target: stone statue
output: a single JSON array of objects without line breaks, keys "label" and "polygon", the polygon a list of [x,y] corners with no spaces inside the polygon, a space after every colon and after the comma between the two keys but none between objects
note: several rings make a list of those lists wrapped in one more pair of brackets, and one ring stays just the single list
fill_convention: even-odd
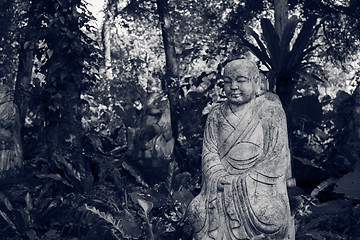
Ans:
[{"label": "stone statue", "polygon": [[171,127],[170,108],[169,101],[166,95],[162,93],[159,85],[162,83],[154,81],[149,80],[148,82],[147,93],[148,91],[144,104],[144,109],[143,115],[141,119],[142,129],[140,136],[143,140],[147,141],[148,148],[144,152],[145,158],[155,158],[162,159],[160,158],[170,159],[173,154],[174,140]]},{"label": "stone statue", "polygon": [[140,170],[146,181],[151,184],[165,180],[168,175],[168,170],[169,164],[173,157],[173,153],[175,140],[173,136],[171,124],[170,104],[167,95],[161,91],[160,80],[148,80],[147,94],[145,99],[143,108],[141,109],[140,126],[137,131],[133,133],[133,137],[129,138],[129,142],[133,141],[133,143],[128,154],[132,155],[135,161],[135,165],[140,165]]},{"label": "stone statue", "polygon": [[211,239],[221,240],[242,239],[294,239],[294,226],[290,211],[287,184],[291,182],[291,170],[286,121],[285,113],[277,96],[270,93],[264,93],[264,87],[256,64],[246,59],[238,59],[230,62],[224,67],[224,89],[227,97],[227,101],[216,106],[209,113],[206,124],[203,142],[202,165],[202,188],[200,194],[192,200],[189,206],[189,219],[194,231],[194,239],[198,240]]},{"label": "stone statue", "polygon": [[10,88],[6,85],[0,83],[0,146],[0,172],[9,170],[15,167],[22,167],[22,150],[21,145],[20,130],[19,115],[17,106],[12,102],[10,95]]}]

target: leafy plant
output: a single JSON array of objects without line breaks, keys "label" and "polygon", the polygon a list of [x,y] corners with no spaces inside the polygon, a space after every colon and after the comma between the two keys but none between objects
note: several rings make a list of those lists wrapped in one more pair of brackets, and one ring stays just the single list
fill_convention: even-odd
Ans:
[{"label": "leafy plant", "polygon": [[354,207],[351,201],[345,200],[336,200],[325,203],[309,202],[305,206],[304,211],[297,217],[298,225],[299,226],[296,233],[296,239],[315,239],[319,240],[326,239],[345,239],[354,240],[359,238],[360,234],[359,229],[360,223],[359,219],[360,215],[359,207]]},{"label": "leafy plant", "polygon": [[263,42],[257,33],[249,27],[245,27],[246,32],[256,40],[258,47],[251,43],[243,37],[241,37],[244,45],[250,49],[269,70],[269,89],[273,92],[274,87],[279,85],[282,81],[290,81],[292,77],[298,78],[301,76],[316,78],[305,71],[310,65],[309,59],[311,55],[309,54],[317,47],[311,45],[311,40],[317,30],[316,22],[317,18],[313,17],[309,18],[303,25],[291,49],[291,41],[294,37],[296,28],[298,24],[298,19],[296,16],[292,16],[288,21],[280,38],[269,19],[261,19],[262,34]]},{"label": "leafy plant", "polygon": [[[105,212],[100,211],[100,210],[93,206],[88,206],[85,202],[84,207],[85,211],[89,211],[94,214],[107,223],[110,224],[111,228],[111,232],[113,236],[117,239],[139,239],[139,238],[141,234],[140,229],[137,224],[133,213],[132,212],[127,210],[123,211],[118,211],[116,217],[114,217],[111,213]],[[117,231],[120,235],[119,237],[117,233],[116,234]]]}]

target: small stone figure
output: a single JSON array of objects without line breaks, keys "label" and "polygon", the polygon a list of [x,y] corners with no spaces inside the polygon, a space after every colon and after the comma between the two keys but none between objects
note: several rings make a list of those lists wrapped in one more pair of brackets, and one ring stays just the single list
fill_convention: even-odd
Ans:
[{"label": "small stone figure", "polygon": [[144,152],[145,158],[169,159],[173,156],[174,140],[172,132],[171,123],[170,108],[169,101],[166,95],[161,92],[159,84],[161,84],[154,81],[149,80],[147,89],[148,93],[144,105],[144,113],[141,120],[142,127],[140,134],[140,138],[146,141],[148,146]]},{"label": "small stone figure", "polygon": [[0,171],[6,171],[18,166],[18,168],[22,167],[22,153],[20,133],[19,115],[18,110],[16,105],[12,102],[11,97],[10,89],[7,85],[1,84],[0,87],[0,151]]},{"label": "small stone figure", "polygon": [[294,239],[294,224],[291,216],[287,188],[287,184],[292,180],[285,113],[277,96],[270,93],[264,93],[264,87],[256,64],[246,59],[239,59],[229,62],[224,68],[224,89],[228,100],[214,107],[209,114],[206,123],[203,143],[202,164],[202,188],[200,194],[189,204],[189,219],[194,231],[194,239],[198,240],[211,239],[221,240],[244,239]]},{"label": "small stone figure", "polygon": [[166,94],[162,93],[160,85],[160,81],[155,81],[149,80],[147,89],[147,93],[141,113],[139,128],[129,134],[129,153],[134,160],[134,164],[139,166],[145,180],[151,184],[161,181],[167,178],[169,164],[173,157],[173,153],[175,140],[173,136],[171,123],[170,106],[168,98]]}]

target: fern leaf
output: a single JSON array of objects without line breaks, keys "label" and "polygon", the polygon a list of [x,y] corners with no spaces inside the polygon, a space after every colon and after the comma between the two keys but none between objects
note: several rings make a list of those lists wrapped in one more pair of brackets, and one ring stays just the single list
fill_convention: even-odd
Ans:
[{"label": "fern leaf", "polygon": [[89,206],[85,203],[84,205],[85,209],[86,209],[96,215],[100,218],[104,220],[108,223],[112,225],[114,228],[115,229],[120,232],[123,233],[123,231],[119,226],[119,222],[116,222],[111,214],[108,214],[99,210],[95,207],[91,206]]},{"label": "fern leaf", "polygon": [[90,206],[85,203],[84,205],[85,209],[96,215],[112,226],[112,232],[115,236],[115,232],[119,232],[122,236],[123,238],[128,239],[139,239],[141,233],[133,215],[128,211],[122,212],[121,218],[118,219],[114,218],[112,214],[103,212],[97,209],[96,207]]}]

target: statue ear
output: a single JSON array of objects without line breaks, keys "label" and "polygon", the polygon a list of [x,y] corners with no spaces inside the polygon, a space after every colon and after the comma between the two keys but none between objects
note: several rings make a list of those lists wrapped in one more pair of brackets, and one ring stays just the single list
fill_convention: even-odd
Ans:
[{"label": "statue ear", "polygon": [[267,92],[268,90],[268,81],[265,75],[261,73],[260,73],[257,78],[257,84],[256,95],[259,96]]},{"label": "statue ear", "polygon": [[255,76],[254,80],[255,86],[255,92],[256,96],[259,96],[263,94],[261,81],[262,83],[261,78],[258,74],[258,76]]}]

